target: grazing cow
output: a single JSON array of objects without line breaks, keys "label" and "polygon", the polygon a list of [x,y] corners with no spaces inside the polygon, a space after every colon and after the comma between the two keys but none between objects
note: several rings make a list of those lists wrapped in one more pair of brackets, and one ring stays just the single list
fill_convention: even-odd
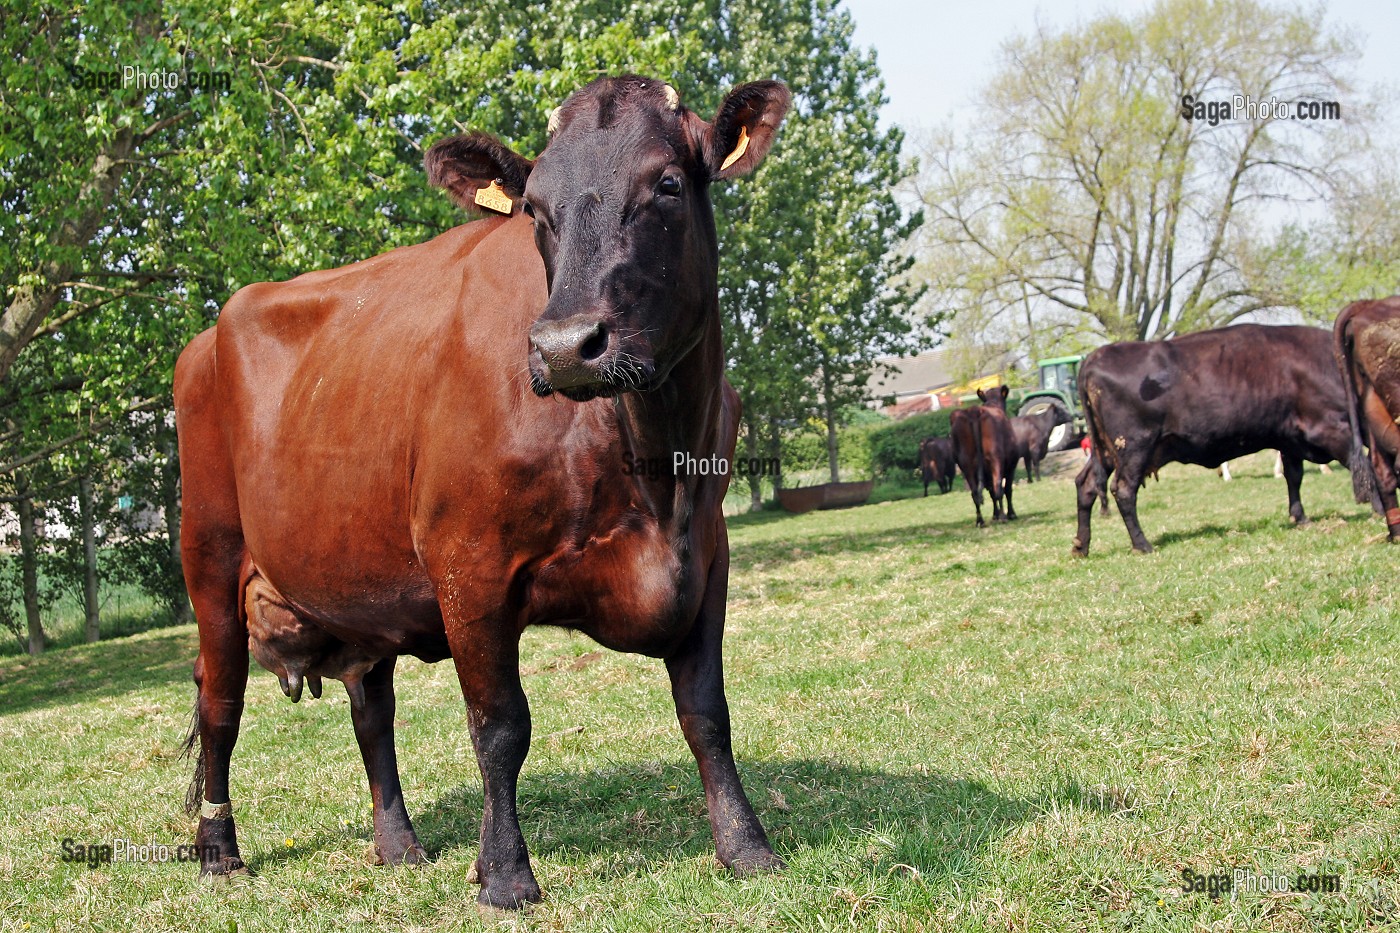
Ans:
[{"label": "grazing cow", "polygon": [[951,490],[957,467],[952,440],[948,438],[928,437],[921,442],[919,448],[920,469],[924,485],[924,496],[927,496],[930,482],[936,482],[941,493],[946,493]]},{"label": "grazing cow", "polygon": [[1041,411],[1028,415],[1020,415],[1010,419],[1013,432],[1017,462],[1024,461],[1028,484],[1041,478],[1041,463],[1047,454],[1050,435],[1056,426],[1072,422],[1072,417],[1062,405],[1052,403]]},{"label": "grazing cow", "polygon": [[1304,460],[1321,463],[1335,459],[1351,463],[1352,452],[1341,380],[1332,360],[1330,335],[1318,328],[1243,324],[1158,342],[1123,342],[1098,348],[1086,358],[1080,370],[1080,388],[1094,453],[1078,475],[1078,531],[1072,552],[1081,556],[1089,551],[1091,510],[1096,497],[1106,502],[1108,476],[1117,472],[1111,488],[1135,550],[1146,553],[1152,550],[1141,530],[1136,513],[1137,492],[1147,477],[1169,462],[1191,463],[1213,468],[1227,460],[1268,448],[1278,448],[1283,458],[1292,521],[1307,522],[1299,496]]},{"label": "grazing cow", "polygon": [[[1010,388],[1003,386],[990,392],[979,389],[977,394],[983,405],[953,411],[951,417],[952,436],[958,465],[967,484],[975,506],[977,527],[985,527],[982,515],[982,488],[986,489],[994,502],[993,521],[1015,520],[1016,516],[1012,502],[1012,482],[1016,461],[1015,443],[1010,421],[1005,412],[1005,401]],[[1002,509],[1003,496],[1007,507]]]},{"label": "grazing cow", "polygon": [[1400,350],[1400,296],[1351,304],[1340,313],[1334,326],[1334,354],[1344,382],[1348,419],[1354,445],[1358,453],[1363,445],[1370,453],[1351,469],[1357,502],[1370,503],[1385,517],[1390,542],[1400,541],[1400,506],[1397,502],[1397,457],[1400,453]]},{"label": "grazing cow", "polygon": [[[767,80],[734,88],[710,123],[681,105],[675,91],[663,82],[627,75],[593,81],[554,113],[547,148],[532,162],[480,132],[439,141],[426,154],[427,177],[467,209],[479,203],[499,214],[354,265],[242,289],[180,358],[174,378],[184,502],[183,560],[199,628],[196,776],[190,802],[200,809],[201,874],[243,871],[230,800],[229,768],[245,697],[249,648],[295,702],[305,681],[316,696],[325,677],[343,679],[371,791],[376,853],[390,865],[427,859],[405,809],[395,756],[393,672],[397,655],[455,662],[483,784],[484,806],[475,875],[483,905],[510,909],[541,898],[517,817],[516,788],[532,729],[518,664],[520,635],[529,624],[579,629],[606,647],[664,658],[681,729],[699,765],[719,861],[737,873],[782,867],[739,783],[720,663],[729,558],[721,506],[728,478],[715,464],[732,459],[740,408],[726,379],[717,290],[717,243],[708,185],[753,171],[767,152],[791,98],[783,84]],[[623,459],[663,464],[667,469],[626,471]],[[677,452],[708,468],[673,470]]]}]

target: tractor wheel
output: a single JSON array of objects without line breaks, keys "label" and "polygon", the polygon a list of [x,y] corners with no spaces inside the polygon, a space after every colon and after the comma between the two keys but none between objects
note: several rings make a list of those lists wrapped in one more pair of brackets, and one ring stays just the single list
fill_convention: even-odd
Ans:
[{"label": "tractor wheel", "polygon": [[[1064,424],[1056,425],[1051,431],[1048,441],[1048,451],[1053,452],[1068,449],[1077,444],[1079,437],[1075,425],[1072,421]],[[1042,397],[1030,400],[1021,407],[1017,413],[1022,416],[1038,414],[1054,406],[1063,407],[1060,403],[1054,400]]]}]

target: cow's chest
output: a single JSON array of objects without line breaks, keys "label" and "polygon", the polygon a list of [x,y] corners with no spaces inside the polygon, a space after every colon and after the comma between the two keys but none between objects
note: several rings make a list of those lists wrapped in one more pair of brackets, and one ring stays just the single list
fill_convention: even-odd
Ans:
[{"label": "cow's chest", "polygon": [[640,520],[616,526],[562,545],[532,566],[524,580],[525,616],[530,624],[551,624],[577,628],[609,648],[657,656],[668,655],[689,630],[698,610],[703,583],[686,536],[673,541],[656,522]]}]

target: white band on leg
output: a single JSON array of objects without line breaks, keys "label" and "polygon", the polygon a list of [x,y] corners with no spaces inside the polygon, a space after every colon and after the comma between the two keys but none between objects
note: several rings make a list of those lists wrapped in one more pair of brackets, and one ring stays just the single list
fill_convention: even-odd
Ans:
[{"label": "white band on leg", "polygon": [[232,817],[232,806],[231,802],[227,802],[219,804],[215,804],[208,801],[203,801],[201,807],[200,816],[205,819],[228,819]]}]

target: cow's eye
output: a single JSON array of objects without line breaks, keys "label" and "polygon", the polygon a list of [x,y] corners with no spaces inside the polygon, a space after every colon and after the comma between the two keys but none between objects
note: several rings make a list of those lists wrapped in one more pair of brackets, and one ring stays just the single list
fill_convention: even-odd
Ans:
[{"label": "cow's eye", "polygon": [[681,179],[677,176],[672,175],[662,176],[658,184],[658,191],[663,194],[670,196],[679,196],[682,190],[682,184]]},{"label": "cow's eye", "polygon": [[524,213],[529,217],[533,219],[535,216],[535,209],[527,200],[523,206]]}]

